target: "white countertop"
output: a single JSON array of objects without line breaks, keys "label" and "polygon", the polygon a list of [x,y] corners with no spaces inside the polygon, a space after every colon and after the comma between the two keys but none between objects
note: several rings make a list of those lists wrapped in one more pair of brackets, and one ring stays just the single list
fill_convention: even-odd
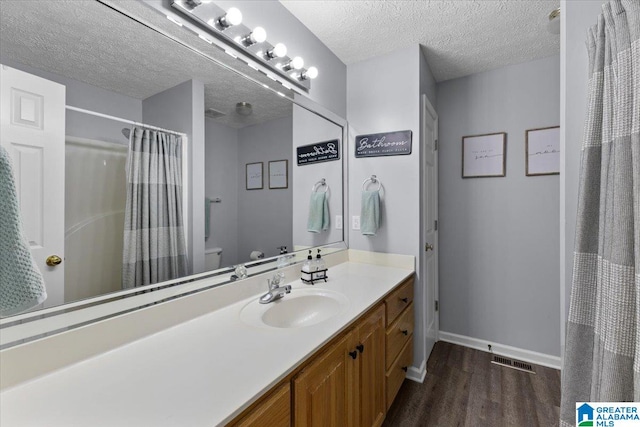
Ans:
[{"label": "white countertop", "polygon": [[[413,270],[349,262],[330,268],[328,283],[316,284],[314,288],[340,292],[349,298],[349,307],[345,312],[318,324],[296,329],[261,328],[249,326],[240,320],[238,312],[256,295],[187,322],[9,389],[0,393],[0,425],[4,427],[25,426],[118,426],[179,426],[210,427],[225,424],[278,382],[403,280],[413,274]],[[294,290],[311,288],[299,281],[291,282]]]}]

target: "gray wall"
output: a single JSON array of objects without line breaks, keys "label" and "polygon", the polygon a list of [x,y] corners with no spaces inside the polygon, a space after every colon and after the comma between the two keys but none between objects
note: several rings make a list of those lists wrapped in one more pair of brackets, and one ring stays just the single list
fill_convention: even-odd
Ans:
[{"label": "gray wall", "polygon": [[[428,72],[420,69],[420,49],[417,44],[407,48],[385,55],[351,65],[347,68],[347,118],[349,122],[349,216],[360,215],[360,202],[362,182],[373,174],[377,175],[383,184],[381,212],[381,226],[376,236],[364,237],[359,230],[351,230],[351,218],[345,218],[345,227],[349,227],[349,247],[355,249],[411,255],[416,256],[415,324],[414,366],[418,367],[426,357],[425,353],[423,323],[422,280],[419,275],[420,239],[420,196],[419,192],[420,160],[420,109],[421,71]],[[412,154],[405,156],[366,158],[355,158],[355,135],[410,129],[413,133]],[[424,82],[432,79],[422,77]]]},{"label": "gray wall", "polygon": [[210,198],[220,198],[223,202],[210,204],[210,238],[205,242],[206,248],[219,247],[223,249],[220,266],[226,266],[238,263],[238,204],[239,182],[236,178],[239,169],[238,152],[238,130],[217,123],[213,120],[205,118],[205,137],[206,141],[205,154],[205,194]]},{"label": "gray wall", "polygon": [[[266,257],[279,255],[278,246],[287,246],[291,251],[292,235],[293,190],[290,181],[287,189],[269,189],[268,161],[288,159],[288,172],[289,182],[292,175],[292,157],[291,153],[292,129],[292,117],[287,117],[243,128],[238,131],[238,166],[237,170],[238,190],[238,258],[242,261],[248,260],[251,251],[256,250],[264,252]],[[263,190],[246,190],[245,164],[263,161]]]},{"label": "gray wall", "polygon": [[[559,125],[560,61],[558,55],[439,83],[438,88],[439,140],[440,298],[440,330],[465,336],[553,355],[560,355],[558,288],[559,284],[559,176],[525,177],[525,129]],[[507,131],[507,172],[505,178],[461,179],[461,140],[462,136]]]},{"label": "gray wall", "polygon": [[[1,57],[0,63],[31,74],[62,84],[66,86],[66,104],[72,106],[135,121],[142,121],[142,101],[131,97],[106,90],[61,75],[38,69]],[[118,143],[126,145],[128,141],[121,132],[122,128],[129,125],[111,120],[73,111],[66,111],[66,135]]]},{"label": "gray wall", "polygon": [[204,86],[200,81],[190,80],[143,100],[143,123],[186,133],[188,137],[189,151],[189,169],[191,173],[189,205],[190,211],[187,216],[188,253],[193,273],[205,271],[204,258],[204,218],[205,176],[204,172],[205,152],[204,129]]},{"label": "gray wall", "polygon": [[[313,246],[342,241],[344,229],[336,229],[336,215],[342,215],[343,193],[343,181],[342,154],[339,161],[333,161],[297,166],[296,148],[300,146],[337,139],[339,140],[339,149],[343,149],[342,128],[327,120],[301,107],[294,105],[293,110],[293,149],[290,148],[293,161],[293,198],[295,202],[293,206],[293,244],[297,246]],[[307,231],[310,195],[314,185],[324,177],[330,189],[328,195],[330,221],[328,230],[321,233],[311,233]]]},{"label": "gray wall", "polygon": [[601,11],[602,1],[561,0],[561,7],[563,11],[562,18],[561,48],[562,64],[562,108],[561,153],[560,199],[561,271],[561,344],[564,349],[565,323],[568,317],[572,277],[574,242],[575,233],[581,148],[587,103],[588,77],[588,56],[585,44],[587,29],[597,23],[597,18]]}]

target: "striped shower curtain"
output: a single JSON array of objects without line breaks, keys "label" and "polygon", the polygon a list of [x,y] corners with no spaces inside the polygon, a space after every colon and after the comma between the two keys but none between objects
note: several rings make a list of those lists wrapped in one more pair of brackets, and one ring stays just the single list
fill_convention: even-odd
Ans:
[{"label": "striped shower curtain", "polygon": [[182,206],[182,157],[181,138],[162,132],[133,127],[130,136],[130,146],[127,167],[127,195],[125,211],[125,219],[122,284],[124,289],[152,284],[181,277],[187,274],[187,257]]},{"label": "striped shower curtain", "polygon": [[582,160],[571,303],[567,327],[562,384],[561,426],[575,425],[577,402],[640,401],[640,0],[616,0],[605,3],[597,24],[589,31],[587,44],[589,52],[589,95],[588,112],[582,149]]}]

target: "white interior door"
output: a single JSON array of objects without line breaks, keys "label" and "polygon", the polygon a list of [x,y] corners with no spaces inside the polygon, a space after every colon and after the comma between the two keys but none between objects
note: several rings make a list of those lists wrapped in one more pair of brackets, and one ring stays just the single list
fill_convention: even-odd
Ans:
[{"label": "white interior door", "polygon": [[[65,127],[65,86],[0,64],[0,143],[11,154],[22,218],[30,248],[38,266],[44,277],[48,297],[43,306],[47,307],[64,303],[64,263],[51,266],[47,265],[47,259],[54,255],[64,260],[64,231]],[[58,261],[54,258],[50,258],[51,265]]]},{"label": "white interior door", "polygon": [[421,273],[425,284],[424,301],[425,312],[424,317],[424,323],[427,359],[438,337],[439,322],[438,303],[438,233],[437,229],[438,211],[438,161],[437,150],[438,128],[438,118],[435,110],[425,95],[422,95],[422,119],[423,139],[422,143],[423,157],[423,192],[422,196],[423,224],[422,239],[424,246],[423,256],[421,261],[422,269]]}]

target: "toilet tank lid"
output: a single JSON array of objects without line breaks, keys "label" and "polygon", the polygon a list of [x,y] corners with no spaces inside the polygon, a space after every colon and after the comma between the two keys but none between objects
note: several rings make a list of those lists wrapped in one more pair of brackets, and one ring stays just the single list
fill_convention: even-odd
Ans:
[{"label": "toilet tank lid", "polygon": [[222,248],[218,247],[213,247],[215,248],[207,248],[205,251],[206,254],[212,254],[214,253],[219,254],[222,252]]}]

